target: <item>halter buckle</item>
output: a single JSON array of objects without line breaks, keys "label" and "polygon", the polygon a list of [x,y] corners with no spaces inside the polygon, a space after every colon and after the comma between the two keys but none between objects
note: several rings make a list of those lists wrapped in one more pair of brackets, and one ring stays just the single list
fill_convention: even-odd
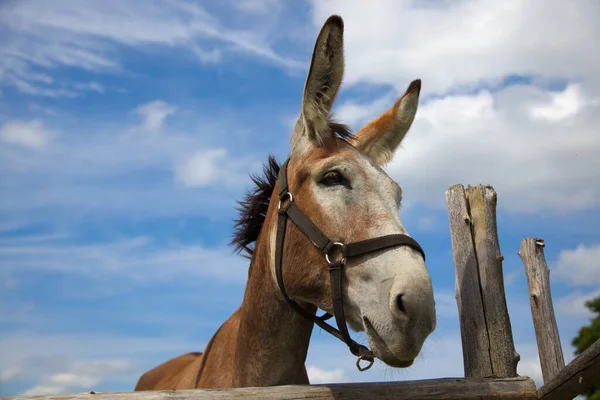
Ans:
[{"label": "halter buckle", "polygon": [[[357,360],[356,365],[359,371],[363,372],[371,368],[374,363],[374,358],[368,359],[366,359],[363,355],[359,356]],[[361,367],[360,362],[361,360],[365,360],[369,362],[365,367]]]},{"label": "halter buckle", "polygon": [[334,242],[329,249],[325,254],[325,258],[328,264],[331,266],[335,263],[336,263],[339,262],[335,260],[335,258],[333,262],[331,261],[329,256],[331,252],[331,250],[335,248],[335,247],[339,247],[340,249],[339,251],[342,256],[342,257],[339,261],[340,262],[338,263],[345,264],[346,262],[346,258],[344,257],[343,256],[344,244],[340,242]]},{"label": "halter buckle", "polygon": [[293,203],[293,197],[291,193],[289,192],[285,192],[284,194],[280,196],[280,199],[278,205],[278,210],[281,210],[282,201],[284,201],[286,197],[289,197],[288,203]]}]

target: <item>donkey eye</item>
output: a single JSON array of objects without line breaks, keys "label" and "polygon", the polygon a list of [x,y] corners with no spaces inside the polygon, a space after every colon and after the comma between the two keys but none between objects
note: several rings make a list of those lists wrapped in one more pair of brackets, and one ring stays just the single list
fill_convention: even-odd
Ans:
[{"label": "donkey eye", "polygon": [[336,171],[330,171],[325,174],[320,182],[322,184],[326,186],[337,186],[341,185],[351,189],[350,183],[340,172]]}]

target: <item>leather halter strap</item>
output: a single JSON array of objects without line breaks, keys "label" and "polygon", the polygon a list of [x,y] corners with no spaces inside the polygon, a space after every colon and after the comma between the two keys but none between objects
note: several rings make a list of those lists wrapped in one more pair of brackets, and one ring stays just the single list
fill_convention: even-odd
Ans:
[{"label": "leather halter strap", "polygon": [[[287,169],[289,159],[280,168],[278,179],[279,192],[278,221],[276,243],[276,276],[281,293],[292,309],[305,318],[310,320],[329,333],[346,343],[353,354],[358,357],[357,364],[358,369],[362,371],[367,369],[372,365],[375,356],[371,350],[353,340],[350,336],[346,323],[343,304],[343,269],[348,258],[362,255],[392,247],[401,246],[407,246],[416,250],[425,258],[424,252],[420,245],[412,238],[403,234],[393,234],[346,244],[330,240],[295,204],[287,180]],[[332,317],[328,312],[319,317],[310,313],[289,297],[285,289],[282,271],[284,242],[288,218],[292,221],[300,230],[324,255],[330,271],[330,281],[333,310],[338,330],[324,321]],[[361,359],[372,362],[367,367],[361,368],[359,364]],[[337,257],[333,257],[337,247]]]}]

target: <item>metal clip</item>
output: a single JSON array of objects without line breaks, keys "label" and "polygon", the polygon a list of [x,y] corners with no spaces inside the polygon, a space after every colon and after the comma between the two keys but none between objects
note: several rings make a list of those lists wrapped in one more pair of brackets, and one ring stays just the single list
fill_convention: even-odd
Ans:
[{"label": "metal clip", "polygon": [[[366,360],[367,359],[363,357],[365,356],[359,356],[356,363],[358,370],[362,372],[367,370],[372,367],[372,366],[374,363],[374,358],[373,358],[370,360]],[[363,359],[369,362],[369,363],[367,366],[363,367],[360,366],[360,361],[363,360]]]},{"label": "metal clip", "polygon": [[[331,266],[335,261],[331,261],[329,257],[329,253],[330,251],[336,247],[340,247],[340,255],[343,255],[344,248],[344,244],[339,242],[334,242],[331,247],[327,253],[325,253],[325,258],[328,264]],[[346,258],[342,256],[340,262],[342,265],[346,263]]]},{"label": "metal clip", "polygon": [[288,204],[293,202],[293,197],[291,193],[289,192],[285,192],[280,198],[280,200],[278,204],[278,210],[281,210],[282,201],[287,197],[289,197],[289,201]]}]

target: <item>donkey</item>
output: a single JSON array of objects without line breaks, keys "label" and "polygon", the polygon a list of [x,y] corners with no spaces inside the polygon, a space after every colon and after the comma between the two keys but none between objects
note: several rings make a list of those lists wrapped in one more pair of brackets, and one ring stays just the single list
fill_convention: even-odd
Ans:
[{"label": "donkey", "polygon": [[[436,316],[432,285],[421,246],[409,236],[399,216],[402,190],[381,168],[390,160],[412,124],[418,105],[421,80],[413,81],[403,96],[388,110],[352,135],[345,126],[332,121],[330,111],[341,84],[344,69],[343,20],[335,14],[326,21],[317,38],[304,88],[301,110],[291,138],[289,159],[281,167],[271,156],[264,170],[264,177],[252,177],[256,187],[241,203],[241,216],[237,223],[233,241],[238,251],[244,250],[250,259],[247,284],[242,304],[223,324],[208,343],[204,353],[187,353],[167,361],[142,374],[134,390],[253,387],[309,383],[305,363],[314,322],[342,340],[358,358],[357,364],[362,371],[377,358],[392,367],[406,368],[412,365],[428,335],[435,329]],[[350,339],[346,323],[354,330],[366,332],[371,350]],[[334,315],[338,330],[323,321]],[[318,307],[326,312],[325,316],[316,317]],[[361,368],[359,361],[371,363]]]}]

